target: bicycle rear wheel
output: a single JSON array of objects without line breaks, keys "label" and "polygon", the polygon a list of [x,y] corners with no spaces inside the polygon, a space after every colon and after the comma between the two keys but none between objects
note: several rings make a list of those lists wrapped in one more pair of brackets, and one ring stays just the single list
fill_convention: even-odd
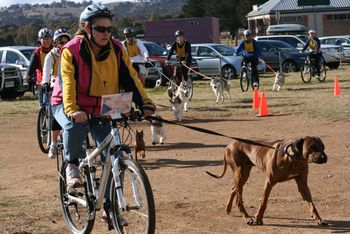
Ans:
[{"label": "bicycle rear wheel", "polygon": [[44,106],[40,108],[37,118],[37,135],[38,143],[40,148],[43,153],[48,153],[50,147],[51,141],[51,135],[49,129],[50,120],[48,111],[50,110],[46,107]]},{"label": "bicycle rear wheel", "polygon": [[242,92],[246,92],[248,90],[250,82],[250,80],[248,76],[248,72],[247,69],[243,68],[242,67],[240,78],[240,85]]},{"label": "bicycle rear wheel", "polygon": [[324,63],[323,63],[321,64],[320,65],[320,78],[318,79],[320,82],[324,82],[326,78],[326,67]]},{"label": "bicycle rear wheel", "polygon": [[188,77],[187,83],[189,87],[189,100],[191,100],[193,96],[193,82],[191,78],[192,77]]},{"label": "bicycle rear wheel", "polygon": [[311,72],[310,65],[305,63],[305,64],[302,65],[301,70],[301,77],[303,82],[305,83],[309,83],[311,80],[312,75]]},{"label": "bicycle rear wheel", "polygon": [[[68,186],[66,182],[66,169],[67,163],[63,161],[63,165],[61,168],[59,180],[59,186],[61,207],[63,216],[65,221],[68,228],[71,233],[82,234],[89,233],[92,231],[95,219],[95,211],[91,208],[91,203],[88,198],[89,191],[88,190],[88,186],[86,182],[84,182],[84,186],[80,188],[73,188]],[[90,203],[90,208],[88,207]]]},{"label": "bicycle rear wheel", "polygon": [[[111,217],[114,228],[118,233],[134,233],[143,234],[141,233],[152,234],[155,232],[155,210],[152,190],[147,176],[143,169],[133,160],[125,158],[120,158],[120,161],[122,173],[120,177],[121,179],[122,189],[127,208],[123,210],[119,208],[114,180],[111,184],[110,196],[111,202]],[[128,225],[124,225],[126,221]]]}]

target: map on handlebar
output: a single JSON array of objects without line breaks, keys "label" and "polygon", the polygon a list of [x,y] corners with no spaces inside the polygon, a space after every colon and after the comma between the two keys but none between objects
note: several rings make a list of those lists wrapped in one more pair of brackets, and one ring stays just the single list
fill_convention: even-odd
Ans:
[{"label": "map on handlebar", "polygon": [[106,116],[111,116],[112,119],[118,119],[122,117],[121,115],[124,114],[129,113],[131,109],[132,103],[132,99],[133,93],[131,92],[124,92],[126,93],[122,93],[107,95],[103,95],[102,97],[101,104],[101,113],[99,114]]}]

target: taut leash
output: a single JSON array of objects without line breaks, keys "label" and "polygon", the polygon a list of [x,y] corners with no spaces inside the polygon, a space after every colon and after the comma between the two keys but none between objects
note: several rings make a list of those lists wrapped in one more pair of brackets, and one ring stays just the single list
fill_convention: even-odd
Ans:
[{"label": "taut leash", "polygon": [[237,137],[233,137],[229,136],[210,130],[198,127],[192,126],[187,125],[167,120],[160,117],[154,116],[149,116],[145,117],[146,120],[150,120],[157,121],[169,124],[180,126],[196,131],[209,134],[212,135],[220,136],[231,139],[239,141],[244,143],[249,144],[265,147],[277,150],[282,150],[275,147],[271,146],[255,141],[248,139],[241,138]]}]

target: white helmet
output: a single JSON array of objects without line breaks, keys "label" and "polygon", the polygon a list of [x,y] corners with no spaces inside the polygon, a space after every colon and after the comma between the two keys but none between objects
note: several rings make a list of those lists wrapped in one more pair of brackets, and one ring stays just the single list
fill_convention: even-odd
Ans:
[{"label": "white helmet", "polygon": [[53,33],[51,29],[45,28],[43,28],[39,30],[38,34],[38,38],[41,39],[42,39],[46,37],[52,37],[53,35]]},{"label": "white helmet", "polygon": [[315,30],[312,29],[307,32],[310,34],[317,34]]},{"label": "white helmet", "polygon": [[68,29],[64,28],[60,28],[54,32],[54,36],[53,38],[55,42],[58,38],[59,38],[63,36],[67,36],[70,40],[71,39],[71,35]]},{"label": "white helmet", "polygon": [[252,35],[253,33],[250,29],[246,29],[243,34],[244,34],[244,36]]}]

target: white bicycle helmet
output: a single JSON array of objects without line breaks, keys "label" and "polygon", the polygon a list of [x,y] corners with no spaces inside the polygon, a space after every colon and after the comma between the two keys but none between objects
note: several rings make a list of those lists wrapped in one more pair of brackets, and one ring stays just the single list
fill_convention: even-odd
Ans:
[{"label": "white bicycle helmet", "polygon": [[175,36],[184,36],[184,32],[180,30],[178,30],[175,32]]},{"label": "white bicycle helmet", "polygon": [[125,34],[123,35],[130,34],[134,33],[134,30],[130,27],[126,27],[123,32]]},{"label": "white bicycle helmet", "polygon": [[307,32],[310,34],[317,34],[315,30],[312,29]]},{"label": "white bicycle helmet", "polygon": [[254,33],[249,29],[247,29],[243,32],[244,36],[252,35]]},{"label": "white bicycle helmet", "polygon": [[67,36],[70,40],[71,39],[71,35],[68,29],[64,28],[60,28],[54,32],[54,38],[53,36],[54,41],[55,41],[61,37],[63,36]]},{"label": "white bicycle helmet", "polygon": [[53,37],[53,33],[51,29],[45,28],[43,28],[39,30],[38,34],[38,38],[41,39],[45,38],[46,37]]},{"label": "white bicycle helmet", "polygon": [[81,13],[80,18],[80,22],[82,22],[91,21],[93,18],[98,17],[104,17],[112,19],[113,15],[109,9],[103,5],[101,4],[93,3],[85,8],[83,12]]}]

